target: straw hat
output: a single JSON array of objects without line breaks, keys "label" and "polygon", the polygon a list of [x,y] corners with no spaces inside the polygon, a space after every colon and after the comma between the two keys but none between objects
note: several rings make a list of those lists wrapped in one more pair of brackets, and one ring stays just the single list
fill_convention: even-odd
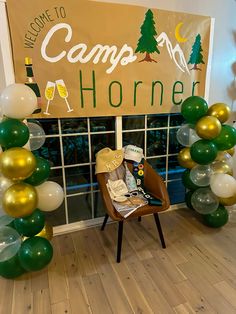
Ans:
[{"label": "straw hat", "polygon": [[96,175],[98,173],[111,172],[120,166],[123,160],[123,151],[122,149],[116,150],[111,150],[110,148],[106,147],[99,151],[96,155],[96,167],[95,171]]}]

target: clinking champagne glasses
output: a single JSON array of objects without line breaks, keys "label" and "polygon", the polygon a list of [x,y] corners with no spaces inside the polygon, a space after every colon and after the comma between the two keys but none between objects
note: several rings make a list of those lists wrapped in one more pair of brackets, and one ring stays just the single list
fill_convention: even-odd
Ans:
[{"label": "clinking champagne glasses", "polygon": [[68,92],[64,82],[61,78],[60,80],[56,80],[56,84],[58,92],[61,98],[63,98],[65,101],[68,109],[67,112],[72,112],[73,110],[70,106],[67,99],[68,97]]},{"label": "clinking champagne glasses", "polygon": [[55,85],[57,85],[53,82],[48,81],[45,89],[45,98],[47,99],[47,103],[46,112],[45,110],[44,114],[49,115],[51,114],[48,112],[50,101],[53,100],[55,91]]}]

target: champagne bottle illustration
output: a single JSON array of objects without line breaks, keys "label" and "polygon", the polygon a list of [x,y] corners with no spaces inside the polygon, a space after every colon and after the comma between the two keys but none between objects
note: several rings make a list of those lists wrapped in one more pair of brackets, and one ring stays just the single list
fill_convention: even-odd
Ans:
[{"label": "champagne bottle illustration", "polygon": [[26,57],[25,60],[25,64],[26,70],[27,80],[25,83],[25,85],[29,86],[34,92],[36,94],[37,98],[38,107],[33,113],[33,114],[40,113],[41,111],[41,109],[42,101],[39,87],[34,77],[32,61],[32,58]]}]

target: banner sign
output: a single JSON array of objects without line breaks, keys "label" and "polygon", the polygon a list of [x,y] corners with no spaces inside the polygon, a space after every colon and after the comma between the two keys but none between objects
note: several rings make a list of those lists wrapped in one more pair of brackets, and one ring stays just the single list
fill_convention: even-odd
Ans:
[{"label": "banner sign", "polygon": [[12,43],[14,65],[16,82],[26,84],[34,90],[38,98],[38,102],[42,110],[36,117],[81,117],[150,114],[176,112],[180,111],[180,105],[185,98],[194,95],[204,96],[208,61],[210,34],[211,18],[209,17],[136,6],[106,3],[84,0],[42,0],[38,1],[26,0],[7,0],[7,5]]}]

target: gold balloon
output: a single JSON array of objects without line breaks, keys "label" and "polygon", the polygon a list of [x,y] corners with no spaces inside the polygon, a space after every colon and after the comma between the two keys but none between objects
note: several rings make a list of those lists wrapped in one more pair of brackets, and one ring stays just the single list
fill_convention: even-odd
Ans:
[{"label": "gold balloon", "polygon": [[32,186],[28,184],[24,183],[16,183],[11,186],[7,189],[3,195],[2,201],[2,205],[5,212],[10,216],[16,218],[28,216],[32,214],[32,213],[35,209],[36,208],[38,199],[37,198],[37,194],[36,189]]},{"label": "gold balloon", "polygon": [[53,237],[53,227],[46,222],[44,228],[35,236],[39,236],[44,238],[50,241]]},{"label": "gold balloon", "polygon": [[212,170],[214,174],[220,173],[227,174],[232,176],[233,175],[233,171],[229,165],[225,162],[220,160],[218,160],[214,161],[211,165],[211,170]]},{"label": "gold balloon", "polygon": [[197,163],[192,160],[190,153],[190,149],[191,148],[187,147],[185,148],[184,148],[179,152],[178,157],[178,161],[181,166],[186,168],[190,168],[190,169],[197,165]]},{"label": "gold balloon", "polygon": [[215,117],[222,123],[226,122],[229,118],[231,110],[230,109],[226,104],[222,103],[217,103],[209,107],[207,114]]},{"label": "gold balloon", "polygon": [[204,116],[197,121],[195,128],[196,132],[198,135],[200,137],[204,139],[213,139],[219,135],[221,131],[221,124],[219,120],[215,117],[211,116]]},{"label": "gold balloon", "polygon": [[11,148],[3,152],[0,156],[1,156],[0,161],[0,168],[2,172],[3,175],[8,178],[15,181],[19,180],[23,180],[30,176],[34,171],[36,167],[36,160],[34,155],[29,151],[25,149],[20,147],[15,147],[17,148]]},{"label": "gold balloon", "polygon": [[219,201],[219,203],[225,206],[230,206],[236,204],[236,193],[234,196],[227,198],[222,198],[218,197]]},{"label": "gold balloon", "polygon": [[229,149],[224,151],[226,153],[230,154],[232,157],[234,155],[235,149],[234,147],[233,147]]}]

